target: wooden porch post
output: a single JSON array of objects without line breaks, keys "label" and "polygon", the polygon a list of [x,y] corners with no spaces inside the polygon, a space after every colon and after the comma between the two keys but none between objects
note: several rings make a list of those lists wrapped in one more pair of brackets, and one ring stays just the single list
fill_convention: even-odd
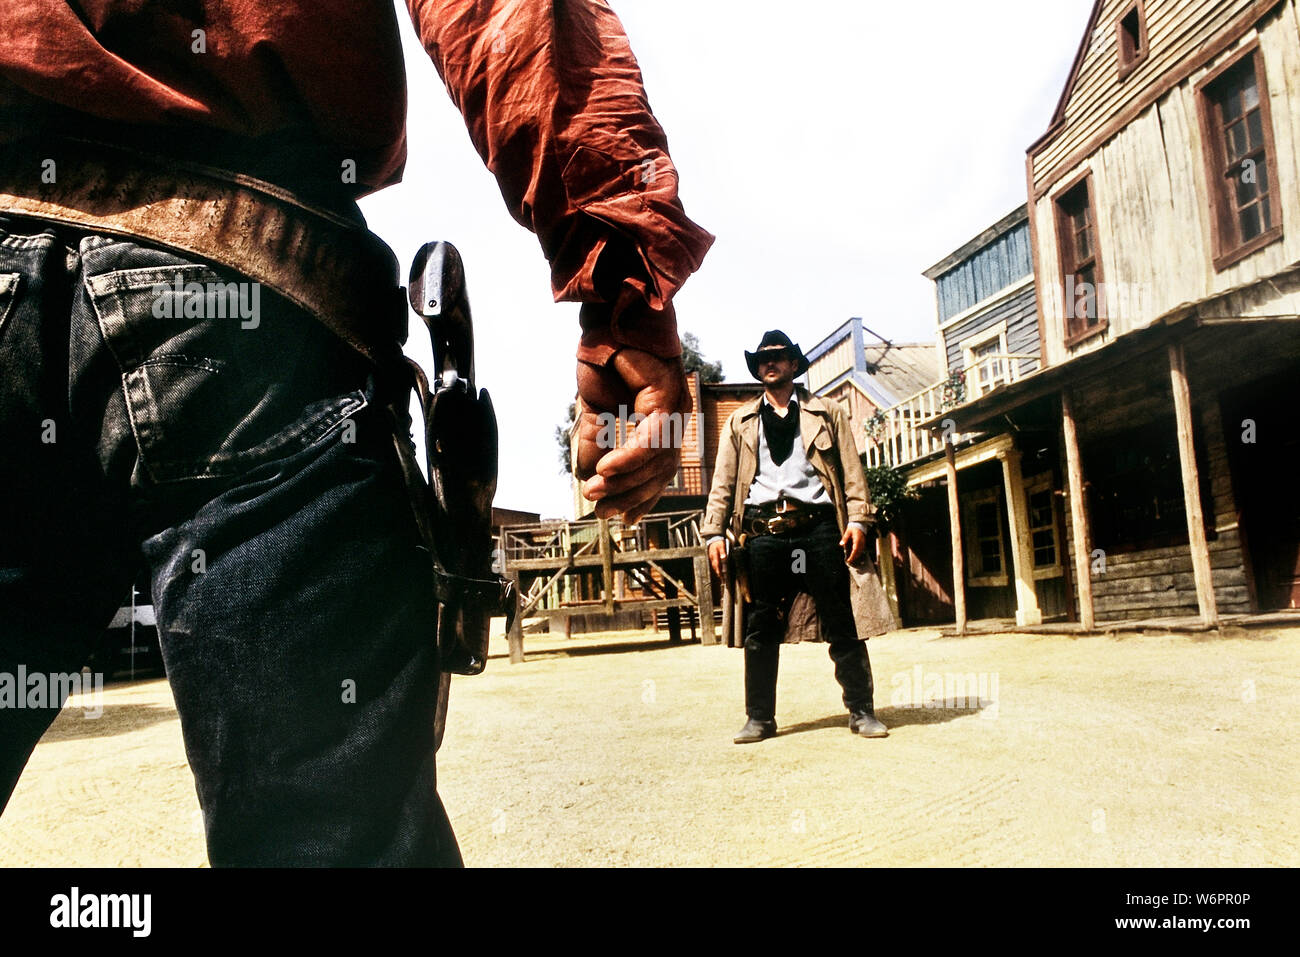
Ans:
[{"label": "wooden porch post", "polygon": [[521,577],[517,571],[511,571],[508,576],[513,580],[516,594],[521,596],[514,620],[508,633],[509,657],[511,664],[523,663],[525,659],[523,643],[523,618],[522,607],[524,603],[522,599]]},{"label": "wooden porch post", "polygon": [[[670,643],[677,644],[681,642],[681,606],[674,606],[666,609],[666,617]],[[669,599],[676,599],[679,594],[678,587],[670,581],[664,581],[664,594]]]},{"label": "wooden porch post", "polygon": [[965,635],[967,626],[967,618],[964,583],[964,557],[961,530],[957,483],[957,472],[954,449],[950,435],[945,434],[944,443],[952,551],[954,598],[956,626],[958,635]]},{"label": "wooden porch post", "polygon": [[1075,549],[1075,568],[1079,599],[1080,622],[1085,632],[1095,629],[1095,617],[1091,573],[1091,539],[1085,511],[1082,470],[1076,425],[1073,413],[1071,392],[1067,389],[1061,393],[1063,434],[1067,463],[1067,477],[1072,529]]},{"label": "wooden porch post", "polygon": [[608,519],[599,519],[600,553],[602,561],[602,590],[605,609],[605,613],[612,614],[614,610],[614,577],[612,559],[612,543],[610,535],[610,524]]},{"label": "wooden porch post", "polygon": [[1009,520],[1017,602],[1016,621],[1018,626],[1042,624],[1042,616],[1036,594],[1033,573],[1033,552],[1029,524],[1029,518],[1019,450],[1010,449],[998,455],[1003,471]]},{"label": "wooden porch post", "polygon": [[1168,348],[1179,451],[1191,556],[1199,609],[1203,624],[1208,627],[1218,627],[1219,620],[1200,498],[1198,469],[1196,463],[1193,436],[1190,394],[1186,371],[1184,348],[1181,342],[1171,342]]}]

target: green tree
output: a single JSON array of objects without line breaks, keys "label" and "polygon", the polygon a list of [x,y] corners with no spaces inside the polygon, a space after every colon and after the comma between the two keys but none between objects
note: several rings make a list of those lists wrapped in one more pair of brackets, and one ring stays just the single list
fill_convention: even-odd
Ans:
[{"label": "green tree", "polygon": [[699,340],[694,334],[687,332],[681,338],[683,353],[682,357],[686,373],[699,372],[702,383],[719,383],[723,381],[723,369],[720,361],[710,362],[702,356],[699,350]]},{"label": "green tree", "polygon": [[564,424],[556,427],[555,434],[560,456],[560,473],[565,474],[571,474],[572,470],[571,461],[571,436],[577,413],[577,403],[573,402],[569,404]]},{"label": "green tree", "polygon": [[903,471],[887,465],[866,468],[865,456],[862,456],[871,503],[876,512],[877,528],[883,532],[889,530],[897,520],[905,502],[918,500],[919,494],[915,489],[909,488]]}]

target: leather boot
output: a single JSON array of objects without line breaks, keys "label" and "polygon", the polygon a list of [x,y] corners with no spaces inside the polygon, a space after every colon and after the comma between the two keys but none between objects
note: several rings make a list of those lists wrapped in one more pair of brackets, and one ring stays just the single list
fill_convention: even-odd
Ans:
[{"label": "leather boot", "polygon": [[765,739],[775,736],[777,728],[775,721],[763,721],[750,718],[734,738],[734,743],[739,744],[756,743]]},{"label": "leather boot", "polygon": [[779,642],[761,642],[749,637],[744,644],[745,666],[745,695],[746,713],[749,718],[765,722],[773,722],[775,718],[776,692],[779,660]]},{"label": "leather boot", "polygon": [[881,738],[889,736],[887,727],[870,712],[851,712],[849,726],[851,732],[870,738]]}]

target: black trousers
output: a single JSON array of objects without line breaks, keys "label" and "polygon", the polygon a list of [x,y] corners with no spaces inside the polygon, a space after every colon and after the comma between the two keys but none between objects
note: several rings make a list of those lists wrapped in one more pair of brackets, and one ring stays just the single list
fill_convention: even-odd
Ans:
[{"label": "black trousers", "polygon": [[830,517],[797,533],[761,536],[749,541],[749,582],[751,597],[744,648],[746,711],[749,718],[774,721],[779,653],[792,600],[800,592],[809,593],[815,604],[823,636],[827,641],[846,709],[857,712],[873,712],[873,681],[865,641],[859,639],[851,606],[849,576],[836,519]]}]

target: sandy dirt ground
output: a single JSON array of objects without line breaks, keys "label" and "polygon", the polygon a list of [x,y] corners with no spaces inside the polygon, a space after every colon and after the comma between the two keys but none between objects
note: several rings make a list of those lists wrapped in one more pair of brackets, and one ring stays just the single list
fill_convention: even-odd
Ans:
[{"label": "sandy dirt ground", "polygon": [[[889,739],[869,740],[850,735],[824,645],[783,648],[776,739],[738,747],[730,739],[743,722],[741,653],[726,648],[668,644],[653,633],[565,639],[529,638],[527,664],[510,667],[502,640],[485,675],[454,680],[447,738],[440,756],[440,788],[470,866],[883,865],[1300,866],[1300,761],[1295,716],[1300,710],[1300,628],[1238,632],[1238,637],[1136,636],[1074,638],[1015,635],[949,638],[922,631],[897,633],[871,641],[878,715],[892,728]],[[74,698],[41,742],[0,823],[0,865],[204,865],[200,819],[174,708],[164,680],[106,687],[102,718],[87,720]]]}]

